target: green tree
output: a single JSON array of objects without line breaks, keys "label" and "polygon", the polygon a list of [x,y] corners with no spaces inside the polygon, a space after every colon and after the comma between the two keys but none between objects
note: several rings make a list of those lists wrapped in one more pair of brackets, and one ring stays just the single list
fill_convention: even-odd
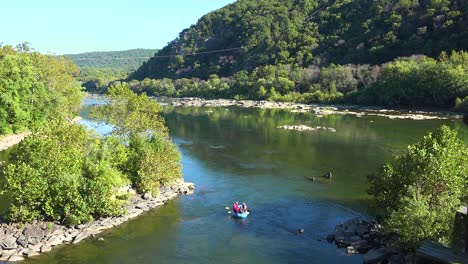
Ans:
[{"label": "green tree", "polygon": [[161,108],[157,102],[148,98],[145,94],[139,95],[133,93],[128,84],[120,83],[109,88],[107,96],[108,104],[97,108],[92,112],[92,116],[103,122],[114,125],[113,133],[121,139],[121,144],[128,143],[127,150],[129,155],[123,170],[129,177],[133,185],[138,192],[145,193],[147,192],[155,194],[159,193],[159,187],[182,177],[180,161],[180,154],[175,145],[168,136],[167,128],[164,124],[164,120],[159,114]]},{"label": "green tree", "polygon": [[52,221],[59,221],[63,223],[72,224],[87,222],[95,217],[120,215],[123,211],[122,205],[126,198],[116,196],[118,189],[130,181],[119,171],[126,157],[124,145],[110,137],[105,139],[100,136],[92,134],[82,126],[58,119],[48,122],[46,126],[25,139],[20,143],[14,157],[9,165],[2,169],[2,173],[5,178],[3,189],[12,200],[7,215],[7,219],[21,222],[46,219]]},{"label": "green tree", "polygon": [[419,142],[408,147],[408,151],[403,155],[394,158],[392,162],[386,164],[375,173],[369,176],[370,187],[369,194],[373,195],[377,204],[384,214],[387,231],[399,234],[399,241],[403,247],[414,247],[421,241],[425,239],[433,239],[445,243],[449,243],[456,211],[465,197],[468,186],[468,150],[462,141],[457,137],[457,133],[446,126],[442,127],[433,133],[430,133]]}]

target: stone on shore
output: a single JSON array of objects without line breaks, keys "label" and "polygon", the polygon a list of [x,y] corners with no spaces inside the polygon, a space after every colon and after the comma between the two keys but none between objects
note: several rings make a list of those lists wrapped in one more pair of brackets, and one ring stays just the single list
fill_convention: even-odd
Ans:
[{"label": "stone on shore", "polygon": [[385,248],[380,248],[376,249],[370,250],[363,256],[364,264],[374,264],[378,263],[382,261],[387,257],[392,254],[392,252]]}]

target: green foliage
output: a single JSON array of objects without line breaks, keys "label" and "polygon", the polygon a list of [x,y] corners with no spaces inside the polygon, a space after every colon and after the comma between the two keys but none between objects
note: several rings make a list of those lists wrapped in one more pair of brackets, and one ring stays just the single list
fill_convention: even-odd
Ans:
[{"label": "green foliage", "polygon": [[380,105],[396,106],[429,107],[452,108],[457,97],[465,97],[468,93],[468,53],[464,52],[455,52],[449,57],[443,53],[439,61],[427,58],[398,60],[388,65],[376,82],[367,89],[361,90],[359,96],[364,96],[371,97],[371,102]]},{"label": "green foliage", "polygon": [[177,179],[181,178],[180,154],[177,149],[168,136],[168,132],[163,119],[158,113],[162,110],[156,101],[149,98],[144,94],[140,95],[134,94],[127,83],[117,83],[109,88],[107,96],[108,104],[97,108],[91,113],[92,116],[103,122],[114,125],[113,134],[118,136],[122,143],[128,144],[126,148],[129,157],[122,168],[129,177],[133,186],[140,192],[147,192],[157,194],[161,185],[167,184]]},{"label": "green foliage", "polygon": [[[258,67],[251,72],[241,71],[229,78],[220,78],[216,75],[211,75],[209,80],[189,79],[179,79],[172,81],[170,79],[156,80],[146,78],[142,81],[132,80],[129,85],[135,92],[156,95],[189,97],[194,96],[209,98],[238,98],[243,99],[283,101],[306,103],[350,103],[368,105],[404,106],[417,107],[433,107],[449,109],[454,108],[458,111],[464,111],[465,102],[458,98],[465,98],[468,94],[468,52],[453,52],[449,55],[443,52],[438,60],[420,56],[400,59],[382,66],[358,65],[332,65],[320,68],[314,66],[303,68],[283,64]],[[162,82],[167,89],[160,89]]]},{"label": "green foliage", "polygon": [[111,68],[115,69],[128,71],[129,70],[134,70],[141,66],[143,62],[147,60],[155,54],[159,50],[155,49],[132,49],[130,50],[119,51],[99,52],[90,52],[78,54],[71,54],[63,55],[63,57],[69,58],[81,68],[107,68],[107,69]]},{"label": "green foliage", "polygon": [[403,156],[395,157],[391,163],[386,164],[377,172],[369,176],[370,187],[369,194],[373,195],[378,206],[386,217],[385,221],[388,231],[398,233],[401,245],[405,247],[414,247],[421,241],[425,239],[433,239],[445,243],[449,241],[453,225],[455,212],[466,197],[466,191],[468,187],[468,149],[458,137],[456,132],[444,126],[433,133],[429,134],[416,144],[408,147],[408,151]]},{"label": "green foliage", "polygon": [[[356,1],[346,0],[334,1],[312,0],[239,0],[234,3],[201,17],[196,24],[182,31],[177,39],[171,42],[129,77],[129,79],[195,78],[208,79],[212,73],[222,77],[231,76],[243,68],[250,71],[260,66],[283,64],[291,64],[298,67],[307,67],[311,65],[325,66],[329,64],[367,63],[380,64],[398,57],[419,54],[437,56],[442,51],[466,49],[466,44],[468,40],[467,9],[463,1],[363,0]],[[199,54],[207,51],[212,53]]]},{"label": "green foliage", "polygon": [[26,45],[18,51],[9,46],[0,47],[0,134],[5,134],[17,132],[22,130],[38,128],[51,117],[73,117],[81,103],[82,96],[81,89],[73,77],[77,72],[76,66],[66,59],[43,55],[29,51]]},{"label": "green foliage", "polygon": [[81,82],[86,91],[92,93],[105,93],[109,84],[115,81],[125,79],[128,75],[128,71],[123,69],[109,68],[81,68],[79,75],[75,78],[80,82]]},{"label": "green foliage", "polygon": [[468,113],[468,96],[463,99],[457,98],[456,97],[455,106],[454,110],[461,112]]},{"label": "green foliage", "polygon": [[118,215],[122,213],[122,205],[124,201],[116,197],[116,190],[128,182],[127,178],[118,170],[125,162],[126,153],[125,146],[113,137],[105,138],[91,134],[82,126],[58,120],[49,121],[46,126],[25,139],[19,144],[11,163],[1,170],[5,180],[3,189],[12,200],[7,215],[7,220],[23,222],[46,218],[44,219],[70,224],[82,223],[90,220],[94,217]]},{"label": "green foliage", "polygon": [[159,114],[161,108],[157,102],[149,98],[144,94],[138,95],[133,92],[126,83],[116,83],[110,87],[106,96],[109,103],[101,107],[97,107],[91,114],[94,118],[115,125],[112,132],[120,136],[126,136],[148,132],[154,133],[163,136],[167,136],[167,128],[164,124],[164,120]]},{"label": "green foliage", "polygon": [[130,157],[127,169],[134,185],[138,192],[158,194],[160,185],[166,184],[180,178],[181,176],[180,154],[174,144],[169,140],[158,137],[152,137],[148,139],[144,137],[134,135],[131,138],[129,143]]}]

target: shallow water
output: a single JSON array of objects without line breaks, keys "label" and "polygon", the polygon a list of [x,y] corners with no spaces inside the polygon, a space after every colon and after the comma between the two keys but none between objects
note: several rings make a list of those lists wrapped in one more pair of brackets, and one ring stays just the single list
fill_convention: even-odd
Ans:
[{"label": "shallow water", "polygon": [[[222,108],[176,108],[166,107],[165,116],[172,136],[183,154],[183,172],[186,181],[195,182],[196,194],[177,198],[166,205],[103,234],[104,241],[91,240],[74,246],[67,245],[27,262],[36,263],[274,263],[363,263],[360,256],[346,256],[344,251],[325,241],[326,234],[332,233],[336,224],[355,216],[365,216],[369,211],[369,198],[366,194],[365,177],[382,163],[404,150],[408,144],[413,143],[428,132],[444,124],[458,128],[466,143],[468,138],[467,128],[459,121],[425,121],[393,120],[376,117],[358,117],[335,115],[320,117],[309,114],[295,114],[282,110]],[[248,203],[252,213],[246,220],[237,220],[230,217],[224,208],[236,201]],[[279,130],[277,126],[295,124],[334,127],[337,133],[323,131],[303,132]],[[333,172],[334,181],[323,179],[315,183],[306,177],[318,177],[328,172]],[[294,231],[299,228],[304,228],[304,235],[296,235]],[[101,128],[99,132],[106,132],[109,128]]]}]

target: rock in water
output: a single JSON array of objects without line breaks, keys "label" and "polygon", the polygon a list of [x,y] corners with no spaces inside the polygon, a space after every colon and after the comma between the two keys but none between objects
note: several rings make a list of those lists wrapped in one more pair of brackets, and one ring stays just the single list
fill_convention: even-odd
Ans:
[{"label": "rock in water", "polygon": [[331,172],[329,172],[323,176],[324,178],[331,179],[333,178],[333,176]]},{"label": "rock in water", "polygon": [[296,232],[299,234],[303,234],[305,232],[303,228],[299,228],[301,229],[297,229]]}]

